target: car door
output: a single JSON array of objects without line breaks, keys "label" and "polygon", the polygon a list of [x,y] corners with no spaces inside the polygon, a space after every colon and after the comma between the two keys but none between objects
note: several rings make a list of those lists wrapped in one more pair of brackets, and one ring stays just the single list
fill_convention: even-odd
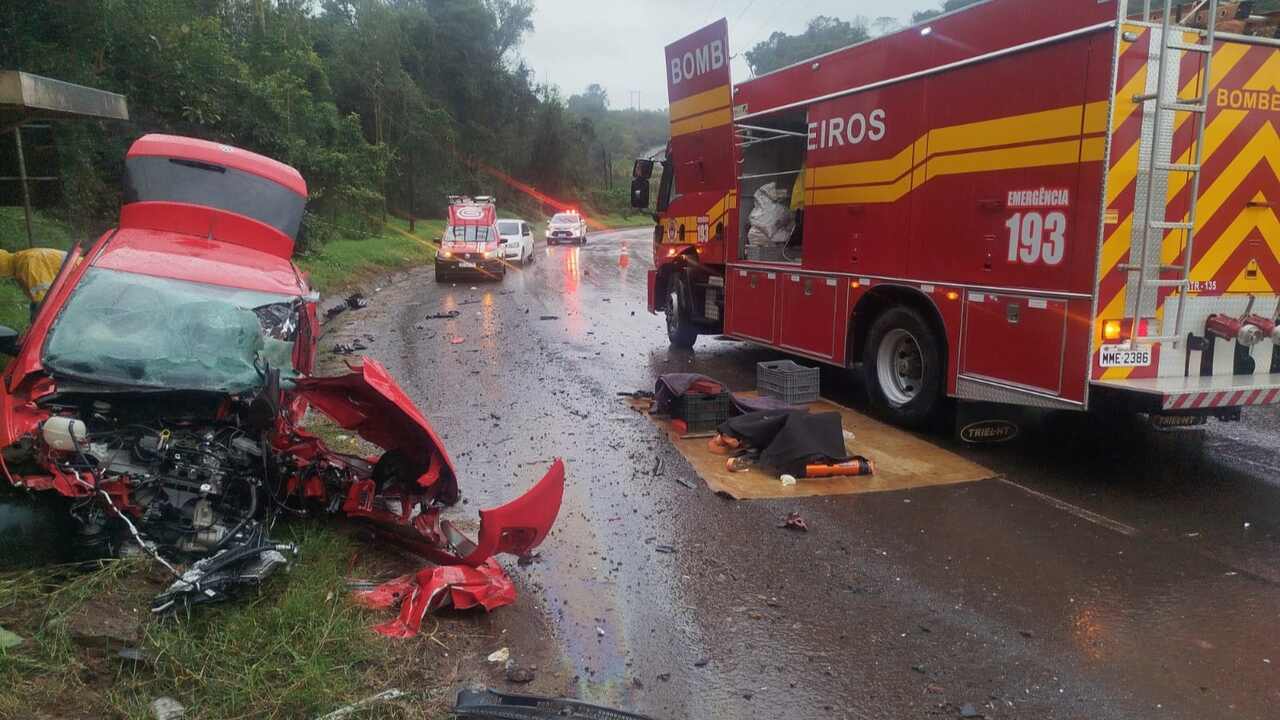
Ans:
[{"label": "car door", "polygon": [[527,222],[521,221],[521,227],[522,241],[527,247],[528,257],[532,258],[534,251],[534,241],[531,227]]}]

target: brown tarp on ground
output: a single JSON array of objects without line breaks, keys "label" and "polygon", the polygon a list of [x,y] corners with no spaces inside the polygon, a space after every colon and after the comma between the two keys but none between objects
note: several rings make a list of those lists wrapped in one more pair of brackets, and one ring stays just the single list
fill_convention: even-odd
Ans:
[{"label": "brown tarp on ground", "polygon": [[666,431],[671,441],[713,491],[738,499],[764,499],[838,495],[899,490],[921,487],[969,482],[992,478],[996,473],[916,436],[826,400],[820,400],[805,406],[812,412],[840,412],[845,430],[854,433],[854,440],[846,443],[850,453],[867,457],[875,463],[877,473],[872,476],[806,479],[798,477],[796,485],[784,487],[776,474],[756,468],[740,473],[731,473],[725,469],[725,457],[708,451],[707,437],[683,438],[672,430],[669,418],[650,416],[651,421]]}]

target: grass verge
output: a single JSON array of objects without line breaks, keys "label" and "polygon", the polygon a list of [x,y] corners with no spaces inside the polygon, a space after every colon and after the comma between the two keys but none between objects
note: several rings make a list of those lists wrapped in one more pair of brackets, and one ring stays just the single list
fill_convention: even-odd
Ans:
[{"label": "grass verge", "polygon": [[[193,613],[152,619],[148,607],[151,596],[168,582],[155,567],[140,559],[102,561],[88,572],[69,565],[0,574],[0,624],[26,638],[20,646],[0,651],[0,718],[105,717],[150,718],[148,706],[158,696],[172,696],[187,707],[187,718],[312,718],[393,687],[412,692],[400,702],[374,705],[350,718],[444,717],[446,689],[457,671],[433,660],[438,648],[456,640],[444,631],[407,641],[391,641],[372,633],[369,626],[389,618],[356,606],[347,588],[347,572],[367,577],[388,572],[383,559],[361,557],[362,544],[331,526],[311,521],[295,521],[276,528],[276,539],[296,543],[301,550],[290,573],[275,575],[264,587],[225,604],[197,608]],[[133,645],[146,657],[142,662],[119,658],[119,649]],[[117,628],[105,638],[95,636],[103,626]],[[137,633],[136,643],[122,643],[119,636]]]},{"label": "grass verge", "polygon": [[330,241],[317,251],[297,259],[299,266],[310,275],[312,285],[324,293],[331,293],[351,287],[382,273],[411,266],[433,262],[437,248],[433,242],[444,232],[444,220],[417,220],[415,232],[409,233],[407,220],[389,218],[382,234],[363,238],[349,238]]},{"label": "grass verge", "polygon": [[602,215],[592,215],[590,220],[600,223],[610,229],[618,229],[653,226],[654,222],[651,215],[640,213],[626,215],[619,213],[613,213]]}]

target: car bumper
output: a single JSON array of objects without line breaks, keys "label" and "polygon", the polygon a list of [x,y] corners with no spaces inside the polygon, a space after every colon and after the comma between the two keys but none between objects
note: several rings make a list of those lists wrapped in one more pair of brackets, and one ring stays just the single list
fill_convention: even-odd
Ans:
[{"label": "car bumper", "polygon": [[438,258],[436,262],[436,269],[437,273],[457,274],[468,273],[491,275],[504,274],[506,266],[503,259],[497,258],[470,260],[463,260],[455,258]]},{"label": "car bumper", "polygon": [[546,238],[548,243],[582,242],[584,236],[580,234],[575,234],[573,235],[550,236]]}]

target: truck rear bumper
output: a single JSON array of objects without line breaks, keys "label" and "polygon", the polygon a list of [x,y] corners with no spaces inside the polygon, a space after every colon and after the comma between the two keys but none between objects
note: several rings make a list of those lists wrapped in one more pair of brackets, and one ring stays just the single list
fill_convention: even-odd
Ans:
[{"label": "truck rear bumper", "polygon": [[1256,374],[1252,375],[1195,377],[1178,377],[1139,379],[1107,380],[1094,381],[1094,386],[1142,394],[1159,403],[1158,407],[1166,411],[1190,410],[1276,404],[1280,402],[1280,374]]}]

